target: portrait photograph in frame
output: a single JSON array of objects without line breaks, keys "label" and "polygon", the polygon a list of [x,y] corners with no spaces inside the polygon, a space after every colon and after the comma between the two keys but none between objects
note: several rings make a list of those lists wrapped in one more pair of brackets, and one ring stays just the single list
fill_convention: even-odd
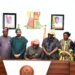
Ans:
[{"label": "portrait photograph in frame", "polygon": [[51,29],[60,30],[64,30],[64,15],[62,14],[52,14],[51,17]]},{"label": "portrait photograph in frame", "polygon": [[16,13],[3,13],[3,28],[6,27],[9,29],[16,29]]}]

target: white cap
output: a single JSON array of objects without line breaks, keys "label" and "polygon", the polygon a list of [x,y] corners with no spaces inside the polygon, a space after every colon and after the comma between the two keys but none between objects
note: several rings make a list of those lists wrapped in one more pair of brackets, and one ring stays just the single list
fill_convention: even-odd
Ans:
[{"label": "white cap", "polygon": [[37,39],[36,39],[32,42],[35,44],[40,44],[39,40]]},{"label": "white cap", "polygon": [[51,30],[47,32],[49,33],[47,34],[50,34],[54,35],[55,34],[53,30]]}]

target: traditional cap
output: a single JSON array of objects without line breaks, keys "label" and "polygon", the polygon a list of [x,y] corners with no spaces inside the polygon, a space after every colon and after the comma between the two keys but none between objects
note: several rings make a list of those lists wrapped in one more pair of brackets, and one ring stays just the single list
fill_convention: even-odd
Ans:
[{"label": "traditional cap", "polygon": [[37,39],[36,38],[33,42],[33,44],[40,44],[39,40]]},{"label": "traditional cap", "polygon": [[20,25],[18,23],[18,27],[15,32],[18,33],[16,32],[21,32]]},{"label": "traditional cap", "polygon": [[14,32],[18,33],[16,32],[21,32],[21,29],[15,29],[17,30]]},{"label": "traditional cap", "polygon": [[52,30],[51,30],[47,33],[50,34],[54,35],[54,31]]}]

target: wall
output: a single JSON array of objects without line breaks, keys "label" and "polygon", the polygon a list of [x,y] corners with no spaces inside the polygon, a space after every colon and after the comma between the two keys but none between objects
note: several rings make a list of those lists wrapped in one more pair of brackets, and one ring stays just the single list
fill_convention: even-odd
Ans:
[{"label": "wall", "polygon": [[[28,20],[27,13],[27,11],[40,11],[41,13],[40,18],[40,22],[43,26],[44,25],[46,24],[47,26],[47,30],[49,30],[51,25],[51,14],[63,14],[65,15],[64,30],[60,31],[61,30],[57,31],[56,32],[56,36],[59,40],[62,39],[62,35],[64,31],[68,31],[72,33],[70,34],[72,34],[70,38],[74,41],[75,40],[74,31],[75,27],[74,29],[75,21],[74,22],[75,18],[75,9],[74,4],[75,4],[74,0],[0,0],[0,35],[2,35],[2,30],[3,20],[3,16],[2,16],[4,12],[9,13],[17,13],[17,25],[20,24],[20,28],[22,29],[22,35],[26,37],[27,38],[29,42],[28,41],[28,46],[30,45],[30,41],[35,38],[38,38],[40,40],[40,44],[41,44],[43,37],[43,28],[41,29],[33,30],[25,29],[24,26],[24,24],[25,26]],[[10,30],[9,33],[9,35],[13,37],[14,35],[15,37],[15,30]]]}]

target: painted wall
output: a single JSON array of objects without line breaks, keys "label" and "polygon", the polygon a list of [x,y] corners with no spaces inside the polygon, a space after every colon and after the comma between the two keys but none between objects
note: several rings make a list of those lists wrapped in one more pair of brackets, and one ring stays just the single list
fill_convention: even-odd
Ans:
[{"label": "painted wall", "polygon": [[[43,37],[43,27],[42,29],[32,30],[26,29],[25,30],[24,25],[26,25],[28,20],[27,12],[30,11],[39,11],[41,12],[40,19],[40,23],[43,25],[45,25],[46,23],[47,27],[47,32],[51,27],[51,14],[63,14],[65,15],[64,30],[62,30],[56,31],[56,36],[59,40],[62,39],[63,36],[62,35],[64,31],[68,31],[72,33],[70,34],[72,34],[70,38],[73,40],[75,40],[75,35],[74,37],[75,31],[74,33],[75,27],[74,29],[75,25],[75,5],[74,7],[75,3],[74,0],[0,0],[0,35],[2,35],[3,18],[3,13],[16,13],[17,15],[17,25],[20,24],[20,28],[22,29],[22,35],[26,37],[27,38],[29,42],[28,41],[28,46],[30,45],[30,41],[33,39],[38,38],[40,40],[40,44],[41,44]],[[15,36],[15,30],[10,30],[9,32],[9,36],[13,36],[11,37]]]}]

